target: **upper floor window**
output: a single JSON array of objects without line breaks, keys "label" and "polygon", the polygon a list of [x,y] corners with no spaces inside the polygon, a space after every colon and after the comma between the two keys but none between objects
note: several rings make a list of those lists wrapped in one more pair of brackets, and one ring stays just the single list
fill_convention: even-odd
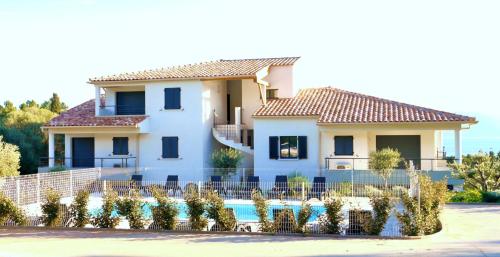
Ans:
[{"label": "upper floor window", "polygon": [[179,88],[165,88],[164,91],[164,109],[180,109],[181,107],[181,102],[180,93],[181,89]]},{"label": "upper floor window", "polygon": [[113,154],[116,155],[127,155],[129,154],[128,147],[128,137],[113,137]]},{"label": "upper floor window", "polygon": [[307,136],[270,136],[269,139],[269,159],[307,159]]},{"label": "upper floor window", "polygon": [[116,92],[116,105],[115,109],[116,115],[145,115],[145,91],[138,91],[136,92]]},{"label": "upper floor window", "polygon": [[178,137],[163,137],[162,140],[162,158],[177,158],[179,157],[178,148],[178,141],[179,141]]},{"label": "upper floor window", "polygon": [[266,92],[266,99],[273,99],[278,98],[278,89],[267,89]]},{"label": "upper floor window", "polygon": [[353,155],[353,136],[336,136],[334,137],[335,155]]}]

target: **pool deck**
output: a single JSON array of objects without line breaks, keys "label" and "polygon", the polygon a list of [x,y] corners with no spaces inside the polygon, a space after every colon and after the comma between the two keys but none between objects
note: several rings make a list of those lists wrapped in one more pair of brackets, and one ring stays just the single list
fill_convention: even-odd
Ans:
[{"label": "pool deck", "polygon": [[142,257],[153,256],[299,256],[392,256],[500,256],[500,205],[447,205],[443,213],[442,219],[445,227],[443,231],[435,235],[418,240],[374,239],[328,238],[277,236],[173,234],[149,232],[129,232],[47,230],[33,231],[26,229],[0,229],[0,256],[19,257],[37,256],[45,257],[73,256],[77,257],[116,256]]}]

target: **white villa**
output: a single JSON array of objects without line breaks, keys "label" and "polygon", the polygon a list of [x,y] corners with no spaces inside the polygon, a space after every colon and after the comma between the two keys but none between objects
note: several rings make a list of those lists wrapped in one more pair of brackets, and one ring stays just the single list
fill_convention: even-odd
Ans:
[{"label": "white villa", "polygon": [[[93,78],[88,81],[95,89],[95,98],[73,108],[53,119],[42,128],[49,134],[48,167],[61,163],[71,168],[102,167],[126,174],[141,173],[147,179],[165,179],[167,175],[179,175],[179,179],[186,180],[204,177],[213,166],[210,159],[213,151],[222,147],[230,147],[242,151],[245,157],[241,167],[250,169],[257,175],[272,180],[275,175],[297,170],[312,175],[317,171],[330,172],[345,169],[367,169],[367,158],[370,152],[386,147],[397,148],[406,159],[411,159],[417,169],[430,170],[446,169],[442,143],[442,131],[455,131],[455,149],[451,155],[461,158],[461,130],[466,129],[477,122],[474,118],[430,109],[328,87],[301,89],[295,97],[293,93],[293,66],[299,57],[277,58],[222,60]],[[55,137],[58,133],[64,135],[64,158],[58,161],[55,157]]]}]

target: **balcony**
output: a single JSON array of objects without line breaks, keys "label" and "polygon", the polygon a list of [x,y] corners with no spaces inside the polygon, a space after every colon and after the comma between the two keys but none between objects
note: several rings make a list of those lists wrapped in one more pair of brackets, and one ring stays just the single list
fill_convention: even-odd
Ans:
[{"label": "balcony", "polygon": [[140,106],[129,104],[131,105],[103,105],[99,106],[99,116],[107,116],[126,115],[145,115],[145,108],[144,106]]}]

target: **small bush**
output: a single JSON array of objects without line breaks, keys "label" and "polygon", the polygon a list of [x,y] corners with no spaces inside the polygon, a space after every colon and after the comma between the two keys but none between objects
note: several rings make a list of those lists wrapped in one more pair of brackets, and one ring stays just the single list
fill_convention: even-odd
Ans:
[{"label": "small bush", "polygon": [[119,215],[126,217],[129,222],[129,227],[132,229],[143,229],[145,224],[142,208],[144,204],[142,200],[142,196],[140,194],[137,190],[130,190],[130,196],[119,199],[116,203],[117,210]]},{"label": "small bush", "polygon": [[259,223],[261,231],[264,232],[274,232],[274,228],[272,222],[268,220],[268,210],[269,204],[262,195],[259,191],[253,191],[252,194],[252,200],[254,204],[256,209],[256,213],[259,219]]},{"label": "small bush", "polygon": [[212,153],[212,161],[215,168],[232,169],[237,168],[243,159],[244,157],[241,151],[231,148],[222,148]]},{"label": "small bush", "polygon": [[45,226],[50,227],[59,226],[61,225],[63,208],[61,206],[60,200],[62,195],[56,191],[52,189],[48,189],[46,193],[46,197],[43,204],[41,205],[42,213],[42,222]]},{"label": "small bush", "polygon": [[186,193],[185,196],[185,200],[188,210],[189,221],[191,228],[191,229],[200,231],[207,227],[208,222],[206,218],[203,216],[205,209],[205,204],[202,198],[199,197],[197,193]]},{"label": "small bush", "polygon": [[402,196],[402,201],[404,208],[404,212],[398,212],[396,215],[402,227],[401,231],[403,235],[414,236],[431,234],[436,232],[441,228],[441,224],[439,220],[439,215],[442,207],[446,199],[446,191],[447,193],[446,181],[434,182],[427,176],[419,176],[420,188],[420,204],[417,196],[412,197],[405,193]]},{"label": "small bush", "polygon": [[380,235],[388,219],[392,209],[392,204],[390,200],[390,195],[387,193],[380,195],[374,195],[370,196],[370,202],[372,206],[373,210],[373,215],[367,217],[363,219],[362,223],[364,231],[371,235]]},{"label": "small bush", "polygon": [[307,203],[303,202],[300,210],[298,214],[297,227],[297,232],[300,233],[304,233],[308,232],[306,226],[307,223],[311,216],[312,216],[313,212],[311,205]]},{"label": "small bush", "polygon": [[340,234],[341,230],[341,223],[344,219],[341,208],[342,208],[342,201],[338,198],[329,198],[325,200],[324,204],[326,211],[326,216],[323,216],[320,220],[320,228],[322,232],[329,234]]},{"label": "small bush", "polygon": [[483,200],[483,196],[480,191],[474,190],[465,190],[467,191],[457,192],[449,192],[448,195],[448,201],[451,202],[475,203],[476,203],[484,201]]},{"label": "small bush", "polygon": [[78,192],[75,198],[69,208],[69,213],[73,220],[73,226],[78,228],[82,228],[90,222],[90,218],[88,212],[88,210],[89,192],[83,190]]},{"label": "small bush", "polygon": [[65,171],[66,169],[66,167],[62,165],[58,165],[56,166],[55,166],[49,169],[49,172],[58,172]]},{"label": "small bush", "polygon": [[27,219],[24,213],[11,199],[7,197],[1,192],[0,193],[0,226],[5,225],[6,222],[10,221],[14,223],[15,225],[22,226],[27,224]]},{"label": "small bush", "polygon": [[207,217],[211,219],[215,220],[217,229],[220,231],[233,231],[236,226],[236,220],[231,209],[226,209],[224,205],[224,201],[217,193],[213,192],[209,192],[207,196]]},{"label": "small bush", "polygon": [[166,193],[155,187],[153,190],[153,195],[156,200],[158,204],[155,206],[150,206],[153,218],[153,223],[160,227],[161,229],[168,230],[174,230],[176,226],[177,222],[177,217],[179,213],[176,202],[168,197]]},{"label": "small bush", "polygon": [[369,168],[373,170],[377,174],[384,179],[385,184],[386,188],[388,184],[388,180],[395,168],[397,168],[401,161],[401,157],[400,153],[396,150],[389,148],[384,148],[384,149],[373,152],[370,153],[369,158]]},{"label": "small bush", "polygon": [[304,183],[305,190],[309,190],[311,186],[311,184],[308,177],[303,175],[300,174],[302,173],[294,173],[289,176],[288,177],[288,184],[289,188],[293,189],[302,187],[302,183]]},{"label": "small bush", "polygon": [[482,192],[483,201],[485,202],[492,203],[500,203],[500,192]]},{"label": "small bush", "polygon": [[277,210],[277,213],[274,218],[274,231],[280,233],[292,233],[297,231],[298,227],[297,228],[297,223],[294,216],[293,209],[287,208],[286,205],[284,209]]},{"label": "small bush", "polygon": [[119,217],[113,216],[113,211],[116,203],[118,199],[118,195],[117,192],[110,189],[107,189],[105,196],[104,194],[102,209],[96,217],[92,219],[91,223],[96,227],[103,228],[115,228],[119,223]]}]

